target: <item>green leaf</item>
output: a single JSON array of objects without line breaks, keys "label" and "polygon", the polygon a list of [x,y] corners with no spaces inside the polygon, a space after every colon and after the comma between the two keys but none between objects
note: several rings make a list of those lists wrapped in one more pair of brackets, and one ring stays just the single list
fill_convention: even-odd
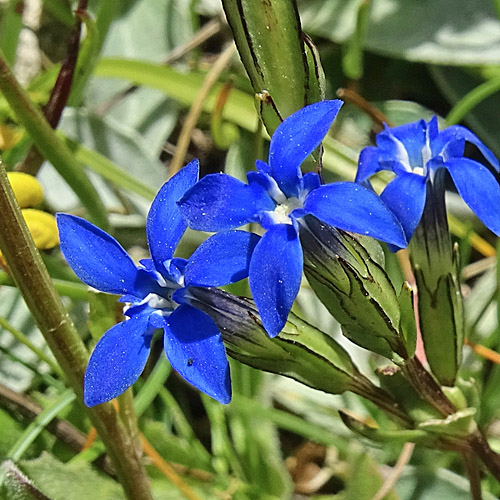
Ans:
[{"label": "green leaf", "polygon": [[[89,500],[89,498],[112,500],[124,500],[124,495],[119,483],[94,471],[90,465],[82,462],[63,464],[45,451],[40,457],[34,460],[22,462],[20,466],[37,488],[52,500]],[[88,490],[91,485],[91,492]]]},{"label": "green leaf", "polygon": [[[135,131],[109,118],[103,119],[82,109],[70,109],[65,112],[59,129],[70,138],[59,136],[66,143],[76,158],[104,179],[109,181],[119,188],[126,189],[133,202],[140,203],[139,207],[145,214],[150,205],[140,198],[151,200],[163,181],[166,180],[166,170],[142,137]],[[58,210],[71,210],[77,201],[53,170],[44,168],[39,176],[47,187],[45,191],[47,201]],[[112,191],[95,175],[93,180],[107,206],[115,207],[121,203]],[[141,198],[132,195],[132,193],[138,194]]]},{"label": "green leaf", "polygon": [[58,137],[56,133],[44,117],[42,112],[31,100],[26,92],[21,87],[7,66],[0,53],[0,89],[5,98],[28,133],[39,151],[54,167],[75,193],[88,211],[91,218],[105,230],[108,224],[107,212],[96,190],[84,172],[81,164],[76,160],[69,149]]},{"label": "green leaf", "polygon": [[[500,145],[498,140],[498,136],[500,132],[500,114],[496,112],[500,104],[500,94],[497,92],[478,104],[465,115],[464,122],[479,135],[489,148],[491,148],[497,156],[500,156]],[[461,99],[469,92],[480,85],[484,83],[484,79],[478,75],[460,68],[431,66],[430,72],[435,82],[446,98],[452,105]],[[498,78],[498,74],[492,76]]]},{"label": "green leaf", "polygon": [[[391,57],[436,64],[467,65],[496,64],[500,63],[500,23],[492,1],[488,0],[441,0],[437,2],[423,2],[412,0],[378,0],[373,2],[364,47],[368,50]],[[304,29],[311,34],[323,36],[337,43],[344,43],[352,37],[355,30],[357,11],[363,0],[303,0],[299,1]]]},{"label": "green leaf", "polygon": [[[383,484],[384,480],[379,467],[370,455],[366,453],[354,454],[354,453],[349,456],[349,464],[351,469],[344,494],[344,500],[371,500]],[[401,500],[395,491],[392,491],[384,497],[384,500]]]},{"label": "green leaf", "polygon": [[22,0],[9,0],[1,18],[0,27],[0,52],[3,52],[8,63],[12,66],[14,65],[20,32],[23,26],[22,16],[24,8],[24,4]]},{"label": "green leaf", "polygon": [[[204,80],[205,75],[197,72],[192,72],[188,75],[171,67],[147,62],[142,60],[138,60],[110,58],[103,58],[97,65],[95,75],[100,77],[115,78],[131,81],[136,84],[158,89],[178,101],[185,106],[191,106]],[[223,117],[248,130],[255,131],[257,127],[257,116],[253,103],[253,98],[240,90],[235,89],[231,93],[225,105]],[[222,88],[222,84],[216,84],[203,104],[203,110],[210,113],[215,106],[217,96]]]},{"label": "green leaf", "polygon": [[186,466],[186,467],[199,469],[211,472],[213,469],[210,460],[211,458],[209,454],[203,455],[197,453],[193,453],[193,449],[189,440],[174,435],[166,431],[165,424],[162,422],[147,420],[143,422],[143,432],[149,442],[153,444],[157,452],[161,455],[164,460]]},{"label": "green leaf", "polygon": [[[470,499],[470,485],[467,479],[452,472],[446,469],[441,469],[433,470],[431,466],[423,466],[417,467],[407,466],[396,484],[396,490],[401,497],[401,500],[445,500]],[[496,497],[487,491],[483,491],[483,500],[495,500]]]},{"label": "green leaf", "polygon": [[[276,426],[270,419],[256,411],[251,413],[238,412],[239,404],[234,404],[235,409],[234,413],[229,407],[229,424],[235,448],[249,482],[267,493],[280,498],[289,498],[292,491],[291,479],[284,465],[280,450],[280,444]],[[240,395],[260,403],[265,407],[270,407],[269,395],[265,392],[265,375],[261,372],[234,361],[231,365],[231,372],[233,391],[233,397]]]},{"label": "green leaf", "polygon": [[13,462],[9,460],[2,463],[0,469],[0,473],[5,475],[5,481],[2,487],[0,487],[0,494],[2,499],[15,500],[51,500],[33,485],[33,483],[19,470]]},{"label": "green leaf", "polygon": [[0,427],[2,431],[0,434],[0,460],[2,460],[7,456],[8,452],[22,434],[23,430],[22,425],[17,421],[8,413],[2,409],[0,409]]}]

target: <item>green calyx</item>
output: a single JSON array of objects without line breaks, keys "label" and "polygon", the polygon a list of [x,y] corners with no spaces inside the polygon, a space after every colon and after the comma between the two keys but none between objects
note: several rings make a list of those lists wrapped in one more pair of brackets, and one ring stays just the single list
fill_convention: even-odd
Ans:
[{"label": "green calyx", "polygon": [[222,4],[229,24],[232,30],[239,54],[252,84],[256,97],[256,106],[270,136],[284,119],[304,106],[323,99],[325,85],[324,76],[319,57],[310,39],[302,32],[296,2],[271,2],[267,0],[223,0]]},{"label": "green calyx", "polygon": [[418,307],[420,327],[428,361],[433,373],[442,385],[452,386],[455,382],[456,376],[461,362],[464,336],[463,302],[461,292],[458,245],[452,247],[448,227],[444,202],[444,180],[441,175],[437,175],[432,186],[429,182],[427,193],[427,199],[422,219],[412,239],[410,253],[418,291]]},{"label": "green calyx", "polygon": [[304,252],[304,271],[311,286],[322,302],[341,325],[344,335],[358,345],[400,364],[413,355],[415,350],[416,330],[412,307],[411,288],[405,284],[398,297],[393,285],[383,267],[383,253],[377,243],[370,238],[357,236],[337,230],[319,221],[308,215],[299,233]]},{"label": "green calyx", "polygon": [[192,303],[211,316],[220,329],[229,355],[243,363],[258,369],[290,377],[308,386],[334,394],[340,394],[346,391],[366,386],[367,381],[359,372],[346,351],[331,337],[291,313],[283,331],[276,337],[271,339],[264,330],[254,303],[249,299],[237,297],[219,289],[207,288],[191,288]]}]

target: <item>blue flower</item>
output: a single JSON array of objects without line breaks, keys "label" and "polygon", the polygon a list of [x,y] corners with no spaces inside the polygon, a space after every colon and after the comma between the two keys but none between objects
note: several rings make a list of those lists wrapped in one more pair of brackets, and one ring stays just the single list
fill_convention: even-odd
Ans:
[{"label": "blue flower", "polygon": [[[173,257],[174,251],[187,227],[175,203],[198,180],[198,161],[193,161],[163,185],[154,199],[147,218],[146,231],[151,257],[136,265],[118,242],[105,232],[83,219],[66,214],[56,214],[60,237],[61,249],[68,263],[83,282],[103,292],[122,295],[121,301],[130,304],[123,312],[129,318],[108,330],[98,342],[89,360],[84,379],[84,401],[87,406],[94,406],[118,396],[136,381],[142,372],[149,354],[151,341],[155,330],[164,329],[164,350],[173,368],[186,380],[199,389],[222,403],[228,403],[231,398],[230,371],[220,332],[210,316],[189,305],[189,286],[218,286],[240,280],[248,275],[249,256],[258,240],[257,236],[241,231],[234,231],[229,235],[216,235],[200,246],[189,260]],[[232,245],[246,249],[246,253],[236,252]]]},{"label": "blue flower", "polygon": [[[300,286],[303,266],[303,254],[299,238],[298,229],[305,215],[310,214],[338,228],[375,237],[393,244],[404,246],[406,242],[400,225],[394,216],[373,192],[357,184],[346,182],[320,186],[319,176],[315,173],[301,174],[300,165],[319,145],[328,131],[342,104],[339,100],[319,102],[306,107],[287,118],[276,130],[271,140],[268,162],[256,161],[257,171],[247,173],[248,184],[222,173],[207,175],[185,194],[179,202],[180,209],[192,229],[207,231],[226,231],[251,222],[258,222],[266,231],[256,246],[250,261],[249,276],[250,289],[259,311],[264,327],[270,336],[276,336],[283,327]],[[232,240],[229,234],[225,240]]]},{"label": "blue flower", "polygon": [[500,236],[500,188],[493,174],[481,163],[464,157],[465,142],[469,142],[475,145],[495,170],[499,172],[499,163],[493,154],[474,134],[464,127],[455,125],[441,131],[438,130],[437,118],[433,117],[428,123],[423,120],[392,128],[386,127],[376,138],[377,147],[367,147],[361,152],[356,182],[363,183],[379,170],[389,170],[397,175],[386,187],[381,196],[383,200],[396,215],[401,222],[409,242],[422,216],[426,200],[427,184],[433,180],[437,171],[442,168],[447,169],[453,180],[459,194],[485,225],[496,234]]}]

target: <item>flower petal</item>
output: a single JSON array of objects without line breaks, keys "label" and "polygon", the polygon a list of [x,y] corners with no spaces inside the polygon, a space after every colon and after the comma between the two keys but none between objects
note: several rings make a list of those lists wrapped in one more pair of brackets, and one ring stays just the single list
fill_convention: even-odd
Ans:
[{"label": "flower petal", "polygon": [[148,327],[149,315],[143,314],[117,324],[106,332],[97,344],[90,358],[84,377],[84,401],[87,406],[91,407],[110,400],[121,394],[136,381],[142,372],[149,354],[153,328]]},{"label": "flower petal", "polygon": [[146,227],[149,249],[156,268],[159,272],[163,272],[163,263],[172,257],[177,246],[186,229],[187,225],[182,216],[176,203],[188,189],[194,185],[198,179],[199,164],[197,160],[193,160],[170,179],[161,187],[152,204],[148,214]]},{"label": "flower petal", "polygon": [[356,174],[355,183],[361,183],[367,180],[373,175],[379,171],[387,168],[379,163],[379,158],[381,150],[377,147],[370,146],[363,149],[360,154],[358,164],[358,169]]},{"label": "flower petal", "polygon": [[427,132],[427,124],[423,119],[419,121],[390,128],[386,126],[385,130],[378,134],[376,138],[376,142],[383,152],[385,159],[391,162],[395,159],[403,166],[404,170],[409,171],[414,167],[423,167],[422,149],[426,146]]},{"label": "flower petal", "polygon": [[181,212],[192,229],[207,231],[221,231],[236,228],[254,220],[258,211],[267,207],[271,211],[275,205],[262,188],[256,184],[249,186],[237,179],[225,174],[219,174],[210,174],[204,177],[182,197],[178,204]]},{"label": "flower petal", "polygon": [[247,277],[251,257],[254,249],[260,239],[258,235],[246,231],[233,230],[215,234],[200,245],[190,258],[185,270],[185,286],[220,286],[236,282]]},{"label": "flower petal", "polygon": [[294,113],[282,122],[273,135],[271,139],[269,156],[270,174],[274,177],[282,191],[288,196],[299,196],[299,183],[301,176],[300,165],[319,145],[324,138],[343,103],[339,99],[330,101],[324,101],[309,105]]},{"label": "flower petal", "polygon": [[335,227],[352,232],[370,236],[395,245],[399,247],[406,247],[407,243],[401,225],[392,213],[374,192],[358,184],[347,182],[339,182],[323,186],[310,192],[305,201],[304,206],[305,211],[314,215],[319,219]]},{"label": "flower petal", "polygon": [[500,171],[500,166],[498,160],[490,149],[486,147],[480,139],[467,128],[457,125],[453,125],[440,132],[433,145],[433,154],[439,154],[448,142],[456,140],[464,140],[475,145],[491,165],[498,171]]},{"label": "flower petal", "polygon": [[182,304],[167,318],[164,328],[164,349],[171,365],[186,381],[223,404],[229,403],[231,399],[231,391],[230,372],[222,337],[216,325],[208,315],[187,304]]},{"label": "flower petal", "polygon": [[457,158],[446,161],[445,165],[450,173],[459,194],[467,204],[476,214],[483,223],[493,232],[497,235],[500,235],[500,188],[498,182],[490,171],[484,166],[476,161],[464,158]]},{"label": "flower petal", "polygon": [[85,283],[101,291],[116,294],[134,293],[138,269],[130,257],[119,243],[108,234],[84,219],[67,214],[57,213],[56,218],[59,231],[61,250],[68,263],[80,279]]},{"label": "flower petal", "polygon": [[271,337],[277,336],[285,324],[290,310],[300,287],[303,265],[303,255],[296,229],[293,225],[281,224],[274,226],[265,233],[255,248],[250,265],[249,281],[251,292],[260,314],[265,329]]},{"label": "flower petal", "polygon": [[422,216],[425,204],[426,196],[426,178],[417,174],[407,173],[401,173],[392,180],[386,187],[381,196],[383,201],[396,216],[402,225],[408,242],[409,242]]}]

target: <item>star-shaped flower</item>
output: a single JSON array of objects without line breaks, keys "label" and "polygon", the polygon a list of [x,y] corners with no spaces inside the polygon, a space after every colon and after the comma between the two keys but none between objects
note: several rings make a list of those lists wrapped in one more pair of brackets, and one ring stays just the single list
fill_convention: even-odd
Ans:
[{"label": "star-shaped flower", "polygon": [[459,194],[485,225],[496,234],[500,236],[500,188],[493,174],[481,163],[464,157],[465,142],[474,144],[494,169],[499,172],[499,163],[493,154],[474,134],[464,127],[456,125],[439,132],[437,118],[433,117],[428,123],[423,120],[392,128],[386,127],[376,138],[377,147],[367,147],[361,152],[356,182],[364,182],[379,170],[390,170],[397,175],[387,186],[381,195],[383,200],[396,215],[403,226],[408,242],[412,236],[422,216],[426,200],[427,184],[433,180],[437,170],[443,168],[449,171]]},{"label": "star-shaped flower", "polygon": [[173,368],[191,384],[222,403],[228,403],[231,398],[230,371],[220,333],[212,318],[189,304],[189,286],[217,286],[234,282],[247,277],[250,255],[258,240],[258,236],[242,231],[232,231],[230,235],[216,235],[202,244],[189,260],[173,257],[174,252],[187,227],[175,203],[198,180],[198,162],[195,160],[164,184],[154,199],[147,218],[146,231],[151,257],[137,265],[115,239],[86,220],[67,214],[57,214],[62,253],[77,275],[83,282],[103,292],[122,295],[120,301],[130,304],[123,312],[129,319],[115,325],[102,336],[91,355],[84,379],[84,400],[87,406],[93,406],[118,396],[136,381],[142,372],[149,353],[154,330],[164,329],[164,350]]},{"label": "star-shaped flower", "polygon": [[266,231],[258,243],[251,258],[249,273],[250,288],[266,330],[270,336],[276,336],[283,327],[300,286],[303,264],[303,255],[298,233],[299,226],[305,215],[310,214],[327,223],[341,229],[375,237],[396,245],[405,246],[405,240],[401,226],[393,215],[372,191],[354,183],[344,182],[321,186],[318,173],[301,174],[300,165],[319,145],[328,131],[342,104],[339,100],[318,102],[306,107],[287,118],[278,128],[271,139],[268,163],[257,161],[257,171],[247,173],[248,184],[222,173],[207,175],[185,194],[179,203],[180,209],[192,229],[208,231],[226,231],[251,222],[258,222]]}]

